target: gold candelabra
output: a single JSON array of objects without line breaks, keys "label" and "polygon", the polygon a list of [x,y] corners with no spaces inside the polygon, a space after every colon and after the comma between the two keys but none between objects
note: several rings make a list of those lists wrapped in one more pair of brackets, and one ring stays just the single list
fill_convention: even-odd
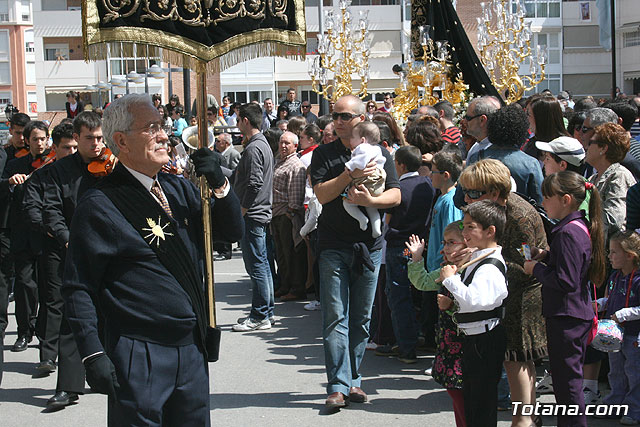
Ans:
[{"label": "gold candelabra", "polygon": [[454,107],[460,105],[465,100],[465,92],[469,87],[464,83],[461,73],[455,74],[447,41],[434,41],[429,37],[430,25],[420,26],[420,43],[423,51],[422,62],[414,60],[411,49],[407,46],[406,50],[408,54],[406,65],[399,73],[400,77],[400,84],[395,90],[394,108],[393,115],[399,122],[404,122],[412,110],[421,105],[433,105],[442,99],[437,96],[436,90],[440,89],[442,98],[452,103]]},{"label": "gold candelabra", "polygon": [[[312,90],[322,95],[330,102],[336,102],[342,95],[353,94],[361,98],[367,96],[367,87],[369,79],[369,67],[370,43],[368,27],[368,10],[361,10],[358,22],[354,23],[350,8],[351,0],[340,0],[339,6],[340,12],[337,16],[332,8],[325,12],[325,34],[318,34],[318,56],[313,60],[309,73],[312,80]],[[360,88],[355,92],[352,83],[352,74],[358,74],[360,81]],[[333,74],[333,82],[329,84],[330,74]]]},{"label": "gold candelabra", "polygon": [[[478,17],[478,43],[481,60],[489,74],[493,84],[509,104],[521,99],[525,92],[533,89],[544,80],[547,57],[546,50],[537,45],[535,50],[531,47],[532,34],[530,21],[525,23],[525,8],[522,0],[492,0],[488,3],[480,3],[482,10],[482,17]],[[529,61],[529,73],[524,76],[519,73],[521,64]]]}]

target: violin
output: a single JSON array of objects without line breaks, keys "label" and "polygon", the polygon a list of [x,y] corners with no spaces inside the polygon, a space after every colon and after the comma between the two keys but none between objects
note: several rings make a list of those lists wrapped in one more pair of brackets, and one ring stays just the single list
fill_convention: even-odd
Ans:
[{"label": "violin", "polygon": [[110,149],[105,146],[99,155],[88,164],[88,170],[93,176],[97,177],[101,177],[109,175],[112,171],[114,167],[117,162],[117,158],[113,154]]},{"label": "violin", "polygon": [[177,175],[178,173],[178,168],[177,166],[170,163],[163,165],[161,169],[162,172]]},{"label": "violin", "polygon": [[28,149],[24,147],[21,148],[15,152],[14,157],[16,158],[20,158],[25,156],[30,153],[29,149]]},{"label": "violin", "polygon": [[33,160],[34,161],[30,164],[34,169],[38,169],[46,165],[51,163],[56,160],[55,150],[48,150],[39,157]]}]

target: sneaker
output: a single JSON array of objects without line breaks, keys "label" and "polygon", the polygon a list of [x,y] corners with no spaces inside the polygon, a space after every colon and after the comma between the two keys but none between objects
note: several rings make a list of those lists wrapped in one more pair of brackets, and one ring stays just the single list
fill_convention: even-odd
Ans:
[{"label": "sneaker", "polygon": [[548,394],[553,393],[553,389],[552,378],[551,374],[546,370],[545,370],[543,378],[536,384],[536,391],[541,394]]},{"label": "sneaker", "polygon": [[[249,319],[249,317],[241,317],[237,319],[237,323],[240,324],[244,323],[245,321]],[[270,316],[269,321],[271,324],[271,326],[276,326],[277,321],[276,321],[275,317],[271,317]]]},{"label": "sneaker", "polygon": [[594,405],[598,403],[601,399],[601,394],[599,390],[597,393],[585,387],[583,391],[584,395],[584,399],[585,405]]},{"label": "sneaker", "polygon": [[317,311],[321,309],[321,305],[319,301],[315,300],[314,300],[305,305],[304,304],[304,309],[308,311]]},{"label": "sneaker", "polygon": [[378,346],[375,351],[376,356],[397,356],[399,353],[399,347],[396,345],[392,345],[388,344],[383,346]]},{"label": "sneaker", "polygon": [[632,418],[628,416],[624,416],[619,420],[620,424],[625,425],[638,425],[640,424],[640,420],[637,420]]},{"label": "sneaker", "polygon": [[431,376],[432,376],[432,368],[429,368],[424,370],[424,375]]},{"label": "sneaker", "polygon": [[237,332],[241,332],[257,330],[266,330],[272,328],[271,322],[267,319],[260,321],[254,321],[253,319],[247,318],[244,322],[236,324],[232,327],[233,331]]}]

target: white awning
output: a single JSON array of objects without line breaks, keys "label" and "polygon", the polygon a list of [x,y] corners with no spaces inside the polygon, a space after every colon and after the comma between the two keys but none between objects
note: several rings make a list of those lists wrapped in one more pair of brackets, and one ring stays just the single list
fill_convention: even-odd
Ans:
[{"label": "white awning", "polygon": [[619,27],[617,31],[623,33],[634,32],[640,30],[640,22],[634,22],[630,23],[627,23]]},{"label": "white awning", "polygon": [[82,27],[78,25],[76,26],[34,26],[34,37],[82,37]]},{"label": "white awning", "polygon": [[86,90],[86,86],[78,87],[80,86],[69,86],[65,87],[46,87],[45,89],[45,93],[50,94],[54,94],[67,93],[68,91],[85,92],[97,92],[97,89],[93,90]]},{"label": "white awning", "polygon": [[624,72],[623,75],[624,80],[627,80],[640,79],[640,71],[632,71],[630,72]]}]

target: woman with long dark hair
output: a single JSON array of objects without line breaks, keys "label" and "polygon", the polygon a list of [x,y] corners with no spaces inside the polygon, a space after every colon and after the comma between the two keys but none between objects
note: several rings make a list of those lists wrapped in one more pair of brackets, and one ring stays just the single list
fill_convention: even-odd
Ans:
[{"label": "woman with long dark hair", "polygon": [[547,95],[533,97],[528,103],[526,109],[527,116],[529,120],[530,129],[535,135],[524,145],[523,151],[539,160],[542,160],[542,153],[535,146],[535,141],[540,141],[549,142],[561,136],[571,136],[566,129],[564,122],[563,112],[559,102],[554,96]]}]

